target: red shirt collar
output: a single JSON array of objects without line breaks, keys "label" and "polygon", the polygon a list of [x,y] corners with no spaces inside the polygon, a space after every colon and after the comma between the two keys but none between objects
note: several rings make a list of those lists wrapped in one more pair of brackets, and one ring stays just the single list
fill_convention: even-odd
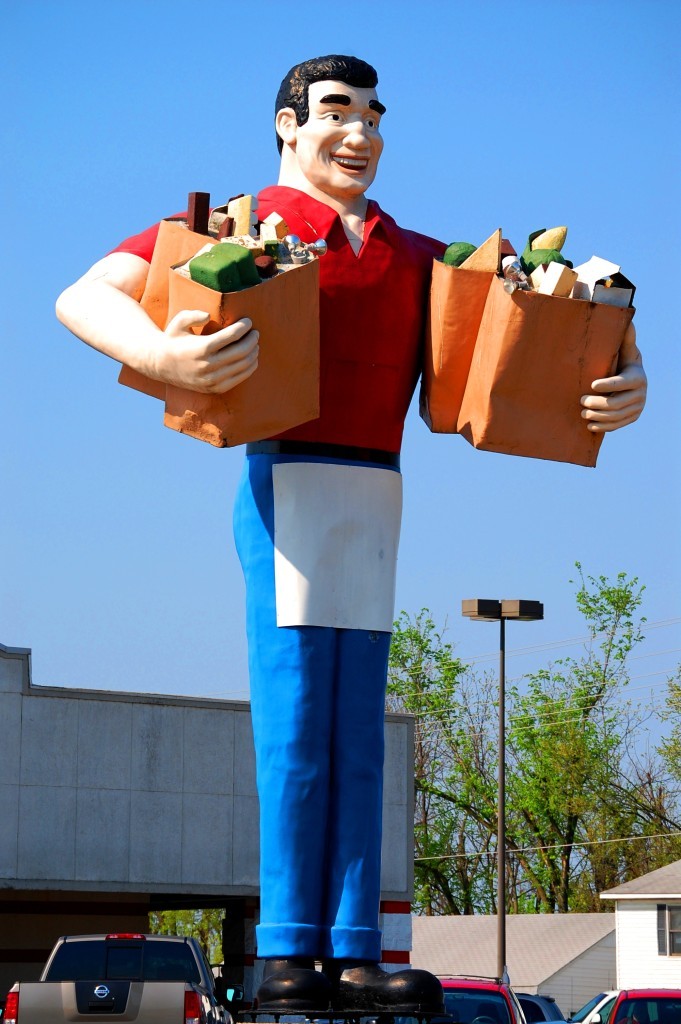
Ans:
[{"label": "red shirt collar", "polygon": [[[267,208],[268,212],[275,211],[287,221],[287,209],[306,222],[316,236],[320,238],[328,238],[334,225],[339,221],[339,228],[343,230],[339,214],[328,205],[296,189],[285,186],[276,185],[267,187],[258,194],[258,204]],[[394,220],[373,200],[368,200],[365,224],[364,244],[374,231],[380,231],[392,248],[397,248],[399,243],[399,229]]]}]

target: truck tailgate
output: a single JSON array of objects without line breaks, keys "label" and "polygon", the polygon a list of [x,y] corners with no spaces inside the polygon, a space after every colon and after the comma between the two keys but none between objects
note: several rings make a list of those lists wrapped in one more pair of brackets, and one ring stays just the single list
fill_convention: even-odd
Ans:
[{"label": "truck tailgate", "polygon": [[[184,982],[143,981],[94,981],[90,982],[47,982],[21,983],[19,990],[19,1024],[63,1024],[67,1022],[100,1022],[108,1020],[119,1022],[136,1022],[140,1024],[184,1024],[184,994],[187,987]],[[128,989],[127,999],[121,985]]]}]

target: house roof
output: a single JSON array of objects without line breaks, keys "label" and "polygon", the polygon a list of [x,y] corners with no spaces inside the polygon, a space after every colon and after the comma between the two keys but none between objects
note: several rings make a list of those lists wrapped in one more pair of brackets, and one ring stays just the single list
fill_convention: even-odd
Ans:
[{"label": "house roof", "polygon": [[681,859],[599,894],[601,899],[641,899],[664,898],[681,898]]},{"label": "house roof", "polygon": [[[530,914],[508,915],[506,919],[507,965],[512,984],[516,990],[538,985],[615,931],[615,914],[597,914]],[[496,949],[497,919],[495,915],[472,915],[474,916],[412,917],[413,935],[412,966],[426,969],[439,976],[470,975],[492,977],[496,975]]]}]

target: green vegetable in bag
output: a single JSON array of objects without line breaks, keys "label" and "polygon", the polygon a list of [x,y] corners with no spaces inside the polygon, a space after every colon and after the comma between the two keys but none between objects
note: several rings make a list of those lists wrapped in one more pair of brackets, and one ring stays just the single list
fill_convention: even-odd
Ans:
[{"label": "green vegetable in bag", "polygon": [[444,254],[443,261],[446,265],[458,267],[475,251],[477,247],[467,242],[454,242],[449,245]]}]

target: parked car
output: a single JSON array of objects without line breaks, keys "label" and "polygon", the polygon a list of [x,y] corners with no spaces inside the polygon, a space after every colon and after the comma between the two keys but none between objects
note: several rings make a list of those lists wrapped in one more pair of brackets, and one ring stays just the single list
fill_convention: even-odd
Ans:
[{"label": "parked car", "polygon": [[527,1024],[539,1024],[539,1022],[564,1021],[565,1019],[553,996],[522,993],[515,993],[523,1011]]},{"label": "parked car", "polygon": [[603,1022],[607,1021],[608,1017],[617,997],[619,990],[611,990],[606,992],[601,992],[586,1003],[575,1013],[570,1016],[567,1020],[573,1024],[596,1024],[597,1018]]},{"label": "parked car", "polygon": [[517,998],[510,985],[491,979],[459,977],[440,978],[444,992],[445,1012],[459,1024],[526,1024],[523,1012]]},{"label": "parked car", "polygon": [[[607,1019],[607,1024],[681,1024],[681,989],[648,988],[622,990],[617,997],[614,1005]],[[602,1024],[606,1024],[606,1019],[602,1017]]]},{"label": "parked car", "polygon": [[142,1024],[174,1021],[186,1024],[232,1024],[232,1017],[219,1003],[215,993],[213,975],[198,940],[186,937],[145,935],[140,933],[113,933],[106,935],[62,936],[57,942],[38,981],[16,983],[7,995],[3,1024],[46,1024],[111,1017]]}]

